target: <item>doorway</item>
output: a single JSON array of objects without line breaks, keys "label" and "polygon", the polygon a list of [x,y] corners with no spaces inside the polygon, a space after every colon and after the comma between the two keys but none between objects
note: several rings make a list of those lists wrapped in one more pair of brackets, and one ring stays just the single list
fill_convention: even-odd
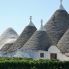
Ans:
[{"label": "doorway", "polygon": [[57,59],[57,53],[51,53],[50,55],[50,59]]}]

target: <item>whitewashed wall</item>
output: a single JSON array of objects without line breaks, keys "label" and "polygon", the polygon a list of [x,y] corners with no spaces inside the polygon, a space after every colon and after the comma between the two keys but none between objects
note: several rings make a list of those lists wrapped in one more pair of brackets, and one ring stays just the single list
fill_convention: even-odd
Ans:
[{"label": "whitewashed wall", "polygon": [[4,56],[3,55],[3,52],[1,50],[0,52],[0,57]]},{"label": "whitewashed wall", "polygon": [[49,53],[46,51],[36,50],[32,50],[28,51],[30,50],[23,51],[19,51],[19,50],[15,53],[14,57],[24,57],[36,59],[41,59],[40,53],[44,53],[44,58],[42,58],[43,59],[48,59],[49,57]]},{"label": "whitewashed wall", "polygon": [[[57,59],[61,61],[69,61],[69,57],[68,57],[64,54],[61,53],[59,49],[55,46],[51,46],[48,51],[50,53],[48,54],[53,53],[57,53]],[[50,57],[50,56],[49,55],[49,57]]]},{"label": "whitewashed wall", "polygon": [[[49,55],[48,51],[37,50],[39,51],[34,51],[35,55],[34,58],[39,59],[49,59]],[[44,57],[42,58],[40,57],[40,53],[44,53]]]},{"label": "whitewashed wall", "polygon": [[17,50],[14,55],[13,57],[23,57],[32,58],[29,56],[29,52],[25,51],[23,51]]},{"label": "whitewashed wall", "polygon": [[[51,46],[48,51],[36,50],[26,50],[22,51],[18,50],[16,52],[6,53],[0,52],[0,57],[23,57],[37,59],[50,59],[50,54],[52,53],[56,53],[57,55],[57,59],[63,61],[69,61],[69,57],[68,57],[64,54],[61,53],[59,49],[55,46]],[[44,53],[44,58],[42,58],[40,57],[40,53]],[[69,54],[69,53],[68,52],[68,54]]]}]

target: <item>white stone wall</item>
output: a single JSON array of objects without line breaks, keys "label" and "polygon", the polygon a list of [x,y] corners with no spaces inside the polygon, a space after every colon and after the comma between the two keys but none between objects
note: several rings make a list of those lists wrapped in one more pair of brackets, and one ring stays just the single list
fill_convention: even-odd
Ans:
[{"label": "white stone wall", "polygon": [[[3,57],[1,56],[6,57],[23,57],[37,59],[50,59],[50,54],[52,53],[56,53],[57,55],[57,59],[63,61],[69,61],[69,57],[68,57],[60,52],[60,50],[55,46],[51,46],[48,51],[36,50],[29,50],[31,51],[27,50],[23,51],[18,50],[15,52],[7,53],[7,54],[0,52],[0,57]],[[40,57],[40,53],[44,53],[44,58],[42,58]]]},{"label": "white stone wall", "polygon": [[[45,51],[37,50],[39,51],[35,50],[29,50],[31,51],[28,50],[26,51],[17,51],[14,56],[15,57],[24,57],[36,59],[49,59],[49,53],[46,51]],[[40,53],[44,53],[44,58],[42,58],[40,57]]]},{"label": "white stone wall", "polygon": [[29,56],[29,52],[21,51],[17,50],[19,51],[16,51],[13,57],[23,57],[32,58]]},{"label": "white stone wall", "polygon": [[[59,49],[55,46],[51,46],[48,51],[50,53],[48,54],[53,53],[57,53],[57,59],[61,61],[69,61],[69,57],[68,57],[64,54],[61,53]],[[49,57],[50,57],[50,56],[49,55]]]},{"label": "white stone wall", "polygon": [[[40,51],[35,51],[34,50],[35,54],[34,58],[39,59],[49,59],[49,53],[47,51],[43,51],[39,50]],[[44,57],[42,58],[40,57],[40,53],[44,53]]]}]

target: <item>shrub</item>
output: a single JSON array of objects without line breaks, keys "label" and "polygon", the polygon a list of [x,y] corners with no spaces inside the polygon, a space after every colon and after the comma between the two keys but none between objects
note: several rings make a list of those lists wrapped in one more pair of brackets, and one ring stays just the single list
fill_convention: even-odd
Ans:
[{"label": "shrub", "polygon": [[0,69],[69,69],[69,62],[67,61],[63,61],[63,62],[56,60],[44,60],[42,59],[38,60],[34,60],[30,58],[31,59],[27,58],[10,58],[4,57],[6,58],[0,58]]}]

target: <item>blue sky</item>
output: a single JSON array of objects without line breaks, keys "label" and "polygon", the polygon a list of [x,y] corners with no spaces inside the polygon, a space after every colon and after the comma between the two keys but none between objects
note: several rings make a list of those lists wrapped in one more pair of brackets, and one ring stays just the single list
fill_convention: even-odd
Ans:
[{"label": "blue sky", "polygon": [[[44,24],[48,21],[51,16],[55,11],[55,10],[59,8],[60,0],[0,0],[0,34],[4,32],[8,27],[11,27],[19,34],[22,32],[26,25],[27,26],[29,23],[29,16],[32,16],[33,18],[33,22],[38,29],[40,26],[40,20],[43,19],[44,20]],[[63,0],[63,4],[65,9],[69,12],[69,0]]]}]

